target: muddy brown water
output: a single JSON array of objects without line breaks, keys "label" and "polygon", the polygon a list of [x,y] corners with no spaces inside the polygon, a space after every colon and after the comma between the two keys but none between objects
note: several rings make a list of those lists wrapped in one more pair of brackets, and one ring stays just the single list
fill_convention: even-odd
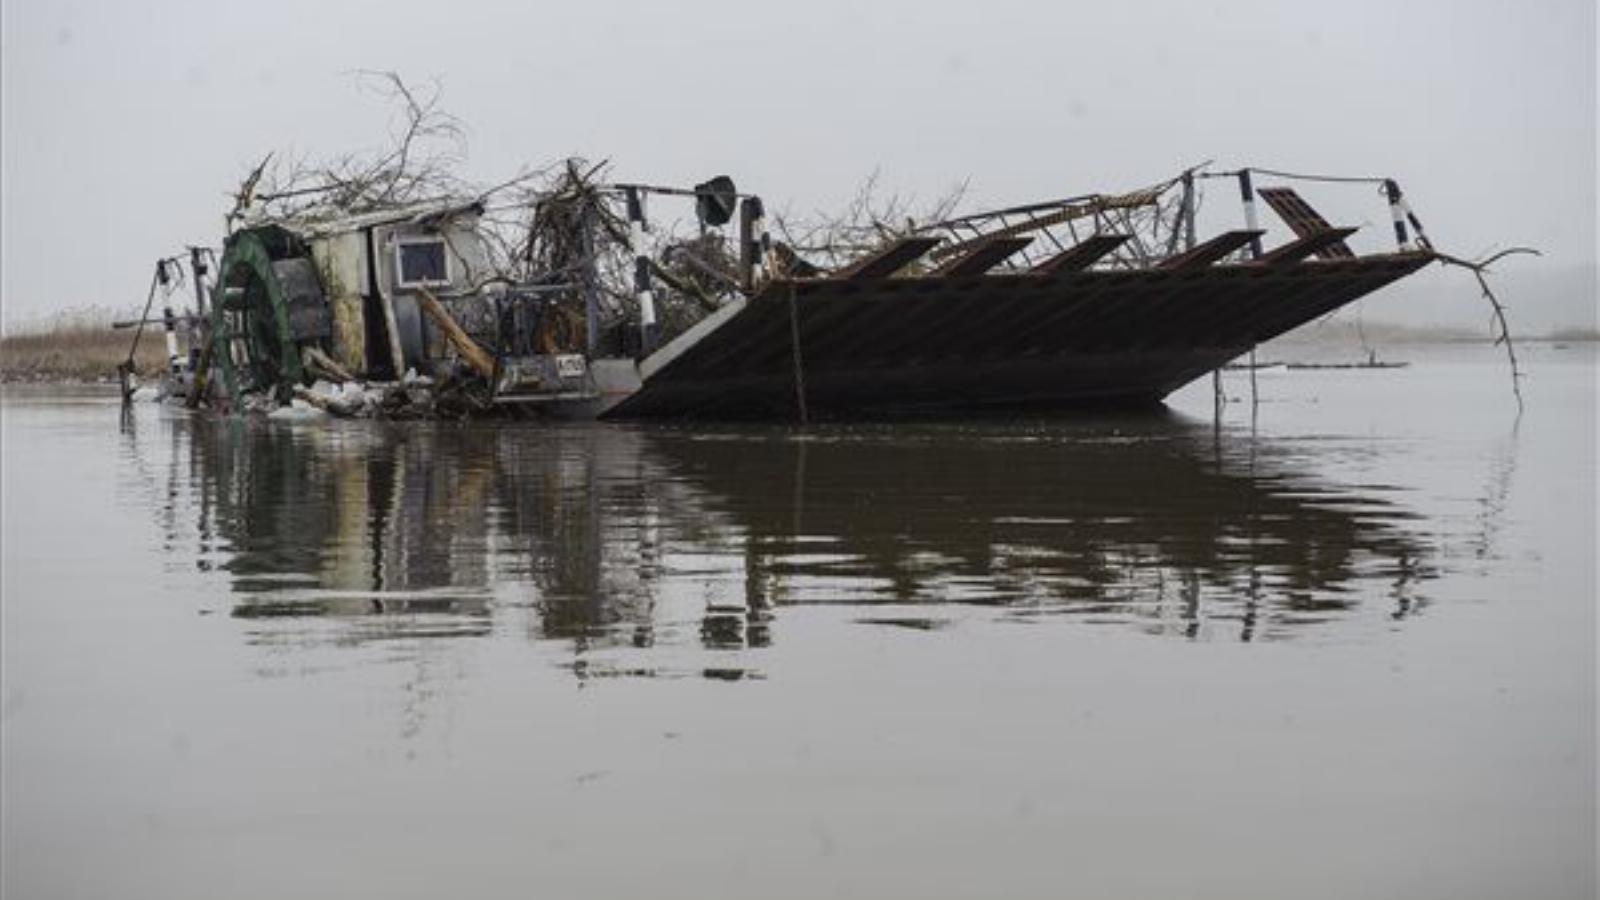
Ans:
[{"label": "muddy brown water", "polygon": [[107,391],[7,388],[3,403],[3,893],[5,897],[1061,897],[1592,897],[1595,892],[1595,351],[1579,345],[1528,348],[1527,413],[1516,417],[1501,362],[1488,348],[1407,348],[1405,370],[1262,371],[1253,428],[1248,373],[1228,373],[1225,421],[1213,427],[1209,382],[1184,390],[1162,414],[868,427],[485,426],[216,420],[143,405],[124,417]]}]

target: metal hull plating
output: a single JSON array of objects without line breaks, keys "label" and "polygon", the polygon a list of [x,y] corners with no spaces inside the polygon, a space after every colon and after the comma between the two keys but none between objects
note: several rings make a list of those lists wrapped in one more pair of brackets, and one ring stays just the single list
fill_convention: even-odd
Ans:
[{"label": "metal hull plating", "polygon": [[1092,405],[1157,404],[1164,396],[1258,345],[1346,305],[1420,268],[1434,258],[1425,251],[1277,265],[1256,262],[1181,269],[1108,270],[959,276],[779,280],[642,361],[642,388],[607,411],[605,418],[794,419],[803,407],[812,418],[857,418],[888,415],[931,415],[993,410],[1049,411]]}]

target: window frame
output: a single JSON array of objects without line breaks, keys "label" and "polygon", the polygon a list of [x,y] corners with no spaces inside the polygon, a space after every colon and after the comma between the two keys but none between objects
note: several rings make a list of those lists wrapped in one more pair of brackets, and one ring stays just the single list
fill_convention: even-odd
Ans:
[{"label": "window frame", "polygon": [[[393,236],[393,250],[394,282],[397,289],[448,287],[453,283],[453,267],[449,243],[441,233],[398,235]],[[406,280],[403,259],[403,248],[414,245],[436,245],[440,247],[444,265],[443,279]]]}]

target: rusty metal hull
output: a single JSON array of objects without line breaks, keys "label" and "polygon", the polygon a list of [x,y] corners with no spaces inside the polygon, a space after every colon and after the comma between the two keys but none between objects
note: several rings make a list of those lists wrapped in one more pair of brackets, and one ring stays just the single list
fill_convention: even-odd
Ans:
[{"label": "rusty metal hull", "polygon": [[1262,343],[1367,295],[1432,261],[1429,252],[1405,253],[1281,264],[1247,263],[1188,268],[889,278],[837,278],[776,281],[704,327],[685,334],[642,363],[643,383],[639,391],[607,411],[606,418],[794,419],[801,385],[810,417],[841,418],[947,414],[999,409],[1050,411],[1082,406],[1155,404],[1174,390]]}]

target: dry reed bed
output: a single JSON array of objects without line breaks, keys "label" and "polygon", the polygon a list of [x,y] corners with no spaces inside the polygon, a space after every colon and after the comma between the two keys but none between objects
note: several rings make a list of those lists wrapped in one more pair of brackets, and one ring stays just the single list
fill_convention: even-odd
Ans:
[{"label": "dry reed bed", "polygon": [[[70,321],[53,323],[0,338],[0,379],[7,382],[40,381],[87,382],[116,379],[117,366],[127,359],[132,337],[132,331],[113,331],[107,323]],[[134,361],[140,376],[158,375],[164,369],[166,358],[163,335],[158,327],[146,329]]]}]

